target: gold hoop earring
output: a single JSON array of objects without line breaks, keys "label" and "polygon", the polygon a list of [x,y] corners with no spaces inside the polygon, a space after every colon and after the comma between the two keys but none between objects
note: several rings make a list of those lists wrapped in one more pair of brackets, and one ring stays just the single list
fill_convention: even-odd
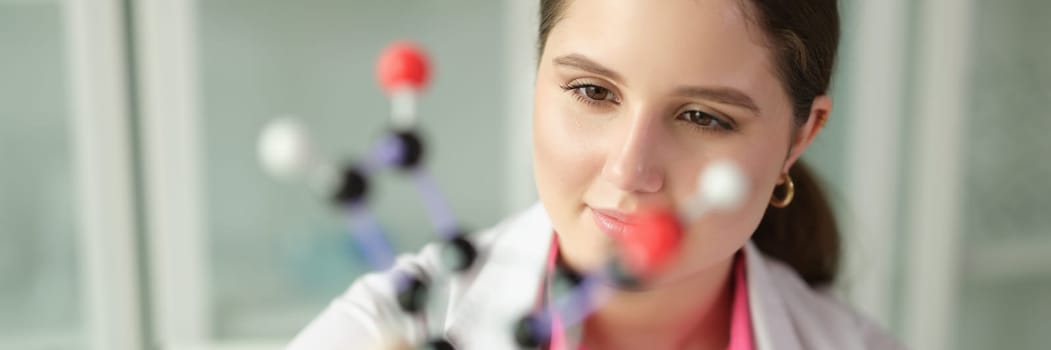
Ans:
[{"label": "gold hoop earring", "polygon": [[774,196],[773,194],[770,201],[770,205],[777,208],[784,208],[791,204],[794,198],[795,192],[795,187],[791,177],[786,173],[781,175],[781,177],[784,181],[785,191],[784,197],[780,199],[776,198],[776,189]]}]

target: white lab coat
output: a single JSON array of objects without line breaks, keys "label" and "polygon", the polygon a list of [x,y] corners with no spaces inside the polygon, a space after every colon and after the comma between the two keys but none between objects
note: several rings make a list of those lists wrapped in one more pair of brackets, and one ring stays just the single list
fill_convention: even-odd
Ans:
[{"label": "white lab coat", "polygon": [[[423,344],[427,334],[444,334],[455,340],[459,349],[516,349],[510,331],[514,322],[534,308],[553,232],[549,218],[541,205],[537,204],[523,213],[479,234],[476,243],[484,253],[473,272],[449,278],[430,297],[448,301],[430,309],[428,320],[405,315],[395,302],[392,271],[366,275],[354,283],[345,294],[336,299],[290,343],[288,350],[380,349],[388,346],[391,332],[396,332],[413,344]],[[849,307],[825,292],[812,290],[788,266],[762,255],[752,243],[745,247],[749,299],[755,345],[760,350],[794,350],[903,349],[899,343]],[[430,244],[417,255],[399,257],[395,269],[419,269],[435,273],[441,266],[439,247]]]}]

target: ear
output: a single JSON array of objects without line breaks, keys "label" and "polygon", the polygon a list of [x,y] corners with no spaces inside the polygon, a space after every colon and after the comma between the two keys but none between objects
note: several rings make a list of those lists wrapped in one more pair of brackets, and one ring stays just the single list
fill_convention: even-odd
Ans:
[{"label": "ear", "polygon": [[805,149],[809,146],[823,128],[830,115],[832,107],[832,101],[830,97],[826,95],[822,95],[815,98],[812,104],[806,123],[793,132],[792,142],[790,145],[789,153],[781,172],[786,174],[802,154]]}]

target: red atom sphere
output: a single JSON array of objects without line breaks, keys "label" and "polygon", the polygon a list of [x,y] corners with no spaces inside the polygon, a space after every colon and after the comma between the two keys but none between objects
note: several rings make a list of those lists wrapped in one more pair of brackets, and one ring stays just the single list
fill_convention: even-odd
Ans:
[{"label": "red atom sphere", "polygon": [[428,81],[429,75],[429,64],[425,53],[417,46],[410,42],[398,42],[387,47],[382,53],[379,59],[377,69],[377,77],[383,89],[389,94],[399,89],[407,87],[417,91],[422,89]]},{"label": "red atom sphere", "polygon": [[676,253],[682,240],[682,228],[676,215],[672,212],[661,210],[652,210],[641,213],[633,219],[634,223],[630,229],[621,237],[617,243],[621,256],[627,268],[632,272],[646,278],[652,275],[663,267]]}]

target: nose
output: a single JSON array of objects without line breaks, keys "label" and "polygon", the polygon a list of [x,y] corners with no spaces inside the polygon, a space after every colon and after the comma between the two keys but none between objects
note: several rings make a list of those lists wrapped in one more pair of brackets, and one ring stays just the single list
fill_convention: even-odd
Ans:
[{"label": "nose", "polygon": [[625,123],[622,131],[615,133],[615,138],[609,143],[607,156],[602,171],[602,175],[606,180],[625,192],[649,193],[660,191],[664,184],[664,172],[661,167],[659,142],[661,138],[661,133],[659,119],[639,113],[631,118]]}]

